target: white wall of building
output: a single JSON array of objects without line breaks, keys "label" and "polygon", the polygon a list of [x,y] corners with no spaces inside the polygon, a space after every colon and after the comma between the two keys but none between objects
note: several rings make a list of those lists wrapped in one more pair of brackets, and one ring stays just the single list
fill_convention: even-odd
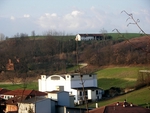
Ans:
[{"label": "white wall of building", "polygon": [[78,33],[78,36],[77,34],[75,40],[77,41],[81,41],[81,37]]},{"label": "white wall of building", "polygon": [[59,99],[57,97],[57,93],[48,93],[48,98],[56,100]]},{"label": "white wall of building", "polygon": [[[57,90],[58,86],[64,86],[64,91],[66,91],[75,96],[75,98],[74,102],[78,102],[79,97],[77,90],[74,89],[76,88],[80,88],[82,87],[80,75],[79,74],[75,74],[69,75],[71,74],[67,74],[62,76],[60,75],[50,75],[52,76],[41,75],[41,79],[39,79],[39,91],[44,91],[42,92],[49,91]],[[96,75],[82,75],[82,78],[84,82],[84,87],[97,87],[97,79]],[[88,95],[90,95],[89,98],[93,99],[93,98],[95,99],[96,98],[94,93],[92,92],[91,91],[91,95],[89,91]],[[57,100],[56,95],[49,94],[51,95],[47,96],[50,98],[52,97],[53,99],[56,98]]]},{"label": "white wall of building", "polygon": [[76,41],[87,40],[93,40],[94,38],[94,36],[82,36],[79,34],[77,34],[75,39]]},{"label": "white wall of building", "polygon": [[32,109],[34,113],[54,113],[55,109],[55,104],[51,99],[47,98],[48,99],[45,99],[37,101],[35,99],[35,102],[27,103],[18,103],[19,109],[18,108],[18,113],[29,113],[29,110]]}]

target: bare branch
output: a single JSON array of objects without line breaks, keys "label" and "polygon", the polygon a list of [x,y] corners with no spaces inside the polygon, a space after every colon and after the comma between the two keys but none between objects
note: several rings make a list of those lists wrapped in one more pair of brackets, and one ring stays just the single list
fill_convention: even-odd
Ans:
[{"label": "bare branch", "polygon": [[123,11],[120,12],[123,13],[123,12],[127,14],[129,17],[126,21],[128,21],[130,19],[134,20],[133,21],[133,23],[130,23],[126,26],[129,26],[131,24],[136,24],[136,26],[141,30],[139,31],[144,32],[142,33],[148,36],[144,31],[138,24],[140,21],[139,19],[135,20],[133,17],[133,16],[132,12],[131,14],[127,13],[124,9]]}]

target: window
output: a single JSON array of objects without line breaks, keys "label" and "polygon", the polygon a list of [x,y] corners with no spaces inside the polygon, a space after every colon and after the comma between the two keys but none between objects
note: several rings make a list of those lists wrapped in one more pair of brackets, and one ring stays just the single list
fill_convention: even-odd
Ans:
[{"label": "window", "polygon": [[83,75],[80,75],[80,77],[83,77]]},{"label": "window", "polygon": [[96,96],[98,94],[98,90],[96,90]]},{"label": "window", "polygon": [[85,91],[85,95],[87,95],[87,91]]},{"label": "window", "polygon": [[80,96],[82,96],[82,91],[80,91]]},{"label": "window", "polygon": [[74,75],[70,76],[73,78],[74,78]]},{"label": "window", "polygon": [[50,78],[52,79],[50,80],[60,80],[60,77],[54,76]]},{"label": "window", "polygon": [[89,77],[92,77],[92,75],[89,75]]}]

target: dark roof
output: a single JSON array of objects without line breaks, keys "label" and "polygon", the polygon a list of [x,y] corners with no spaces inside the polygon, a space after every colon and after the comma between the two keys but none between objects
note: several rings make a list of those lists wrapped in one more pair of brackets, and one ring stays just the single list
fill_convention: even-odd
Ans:
[{"label": "dark roof", "polygon": [[[89,90],[87,89],[93,90],[100,89],[102,88],[94,87],[84,87],[85,90]],[[71,89],[82,90],[83,90],[83,87],[76,87],[74,88]]]},{"label": "dark roof", "polygon": [[14,90],[4,93],[4,95],[10,95],[23,96],[21,95],[27,96],[31,95],[40,96],[44,96],[48,94],[46,93],[34,90],[32,90],[24,89],[26,90],[22,89],[16,89],[18,90]]},{"label": "dark roof", "polygon": [[0,98],[0,105],[4,103],[6,100],[2,98]]},{"label": "dark roof", "polygon": [[52,90],[54,91],[49,91],[46,93],[58,93],[60,91],[56,90]]},{"label": "dark roof", "polygon": [[13,105],[17,105],[18,102],[21,102],[27,98],[26,96],[19,96],[11,98],[6,101],[6,104]]},{"label": "dark roof", "polygon": [[34,103],[41,100],[50,99],[48,98],[43,98],[35,97],[31,97],[33,98],[29,98],[22,101],[19,103]]},{"label": "dark roof", "polygon": [[83,37],[90,36],[103,36],[103,34],[78,34],[81,36],[85,36]]},{"label": "dark roof", "polygon": [[[150,109],[149,109],[142,107],[131,104],[133,105],[131,107],[130,104],[126,102],[124,103],[123,101],[121,104],[120,102],[117,106],[117,103],[112,104],[107,106],[98,108],[92,110],[91,109],[89,113],[150,113]],[[122,106],[125,105],[125,107]]]},{"label": "dark roof", "polygon": [[60,93],[65,92],[70,93],[66,91],[53,90],[54,91],[47,91],[47,93]]}]

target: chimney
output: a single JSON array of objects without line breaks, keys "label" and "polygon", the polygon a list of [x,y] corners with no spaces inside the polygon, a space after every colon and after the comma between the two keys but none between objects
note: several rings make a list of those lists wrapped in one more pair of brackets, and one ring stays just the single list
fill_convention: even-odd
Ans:
[{"label": "chimney", "polygon": [[131,102],[130,106],[133,107],[133,104]]},{"label": "chimney", "polygon": [[119,102],[117,102],[116,105],[119,106]]}]

